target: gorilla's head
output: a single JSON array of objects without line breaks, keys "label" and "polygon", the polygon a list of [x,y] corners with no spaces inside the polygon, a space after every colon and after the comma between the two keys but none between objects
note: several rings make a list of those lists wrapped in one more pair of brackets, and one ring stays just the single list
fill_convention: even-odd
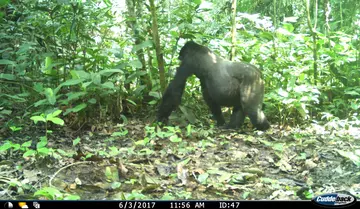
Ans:
[{"label": "gorilla's head", "polygon": [[187,58],[185,57],[194,57],[195,55],[206,54],[210,52],[211,52],[211,50],[204,46],[198,44],[193,41],[189,41],[181,48],[178,59],[182,61],[183,61]]}]

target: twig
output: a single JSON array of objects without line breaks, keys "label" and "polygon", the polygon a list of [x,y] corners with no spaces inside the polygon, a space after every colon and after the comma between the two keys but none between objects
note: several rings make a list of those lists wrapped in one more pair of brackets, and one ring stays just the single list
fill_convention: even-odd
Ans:
[{"label": "twig", "polygon": [[52,187],[52,182],[56,175],[63,170],[67,168],[75,165],[84,164],[89,164],[93,162],[84,161],[82,162],[78,162],[67,165],[61,168],[56,172],[55,172],[51,178],[50,178],[49,182],[49,186]]}]

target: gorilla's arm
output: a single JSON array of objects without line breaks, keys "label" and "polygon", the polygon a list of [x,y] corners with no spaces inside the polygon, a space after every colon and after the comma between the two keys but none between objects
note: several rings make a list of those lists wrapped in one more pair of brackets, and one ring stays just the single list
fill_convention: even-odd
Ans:
[{"label": "gorilla's arm", "polygon": [[171,113],[179,106],[181,102],[181,98],[185,87],[187,78],[190,76],[187,72],[187,70],[182,67],[179,67],[174,78],[169,84],[163,96],[162,101],[159,107],[157,115],[157,120],[161,122],[166,122]]}]

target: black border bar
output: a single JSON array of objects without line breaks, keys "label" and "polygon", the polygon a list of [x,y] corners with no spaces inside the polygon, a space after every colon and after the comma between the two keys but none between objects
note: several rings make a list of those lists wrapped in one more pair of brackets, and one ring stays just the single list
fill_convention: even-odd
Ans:
[{"label": "black border bar", "polygon": [[[157,200],[139,201],[131,200],[133,201],[113,201],[115,200],[107,201],[54,201],[32,200],[25,200],[21,201],[17,200],[1,200],[0,203],[4,209],[10,209],[12,204],[12,209],[20,209],[19,203],[22,202],[20,205],[26,204],[29,209],[45,209],[62,208],[68,209],[73,208],[96,209],[104,208],[105,209],[215,209],[227,209],[258,208],[256,207],[265,208],[273,208],[283,207],[292,209],[299,208],[303,209],[312,208],[324,208],[324,206],[319,206],[310,201],[245,201],[216,201],[188,200],[161,201]],[[360,208],[360,203],[358,200],[355,204],[348,206],[344,206],[341,208]],[[339,207],[331,207],[335,209]]]}]

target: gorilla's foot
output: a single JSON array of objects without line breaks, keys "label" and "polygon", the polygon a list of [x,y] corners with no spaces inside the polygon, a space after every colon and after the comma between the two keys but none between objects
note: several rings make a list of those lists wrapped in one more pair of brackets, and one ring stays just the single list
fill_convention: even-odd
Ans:
[{"label": "gorilla's foot", "polygon": [[260,124],[256,124],[255,126],[258,130],[265,131],[271,127],[268,121],[264,121],[264,122]]}]

